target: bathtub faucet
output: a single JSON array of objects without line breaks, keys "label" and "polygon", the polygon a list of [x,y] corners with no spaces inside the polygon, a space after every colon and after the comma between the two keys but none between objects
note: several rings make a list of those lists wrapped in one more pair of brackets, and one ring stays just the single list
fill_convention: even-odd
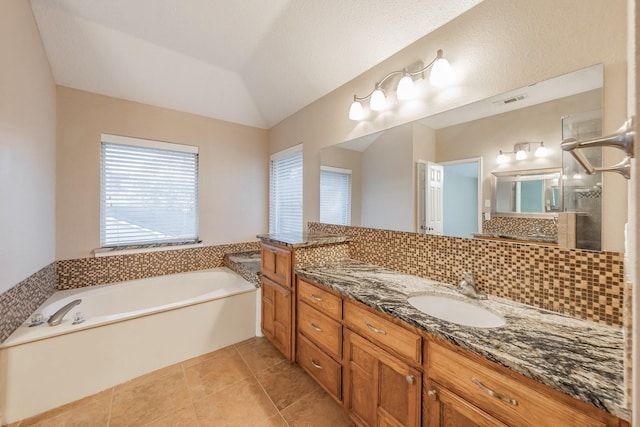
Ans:
[{"label": "bathtub faucet", "polygon": [[83,299],[77,299],[70,302],[55,312],[48,320],[49,326],[55,326],[59,325],[62,321],[65,315],[75,306],[81,303]]}]

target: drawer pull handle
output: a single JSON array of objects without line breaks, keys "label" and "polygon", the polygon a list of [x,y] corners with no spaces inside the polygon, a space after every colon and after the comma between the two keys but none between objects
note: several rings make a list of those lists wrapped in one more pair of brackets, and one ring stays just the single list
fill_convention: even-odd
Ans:
[{"label": "drawer pull handle", "polygon": [[311,321],[309,324],[311,328],[317,332],[322,332],[324,331],[313,323]]},{"label": "drawer pull handle", "polygon": [[319,297],[313,294],[310,295],[311,300],[313,300],[315,302],[321,302],[323,301],[322,298]]},{"label": "drawer pull handle", "polygon": [[412,375],[406,375],[406,377],[405,378],[408,384],[414,384],[414,376]]},{"label": "drawer pull handle", "polygon": [[310,361],[313,366],[318,369],[323,369],[323,367],[312,358],[310,358]]},{"label": "drawer pull handle", "polygon": [[437,400],[437,391],[433,389],[427,392],[428,396],[431,400]]},{"label": "drawer pull handle", "polygon": [[383,334],[381,335],[386,335],[386,331],[377,328],[370,324],[371,323],[365,322],[366,326],[371,330],[376,333]]},{"label": "drawer pull handle", "polygon": [[474,377],[472,377],[471,380],[474,383],[483,391],[489,395],[510,404],[517,406],[518,404],[517,400],[501,395],[501,394],[494,391],[487,387]]}]

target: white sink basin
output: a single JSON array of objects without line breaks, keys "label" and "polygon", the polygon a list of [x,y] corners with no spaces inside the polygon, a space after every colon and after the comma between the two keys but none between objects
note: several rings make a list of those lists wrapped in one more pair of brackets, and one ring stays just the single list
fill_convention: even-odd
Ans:
[{"label": "white sink basin", "polygon": [[461,325],[482,328],[491,328],[500,327],[506,324],[505,318],[473,303],[445,296],[435,295],[421,295],[408,298],[408,301],[412,306],[426,314],[442,320],[454,323]]}]

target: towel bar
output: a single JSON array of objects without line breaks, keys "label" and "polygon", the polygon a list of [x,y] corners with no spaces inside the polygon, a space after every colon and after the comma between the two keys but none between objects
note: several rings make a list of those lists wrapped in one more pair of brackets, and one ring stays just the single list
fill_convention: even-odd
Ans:
[{"label": "towel bar", "polygon": [[[629,117],[617,131],[610,135],[587,140],[579,141],[573,138],[564,139],[561,145],[561,149],[570,153],[584,168],[589,175],[598,172],[614,172],[619,173],[627,179],[630,179],[631,158],[634,157],[635,117]],[[579,149],[588,147],[612,147],[620,149],[625,152],[625,157],[618,163],[614,165],[606,167],[594,167]]]}]

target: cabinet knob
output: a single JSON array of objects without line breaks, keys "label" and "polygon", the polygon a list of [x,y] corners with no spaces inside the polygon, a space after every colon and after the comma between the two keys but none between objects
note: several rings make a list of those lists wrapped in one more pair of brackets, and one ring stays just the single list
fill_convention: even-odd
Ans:
[{"label": "cabinet knob", "polygon": [[408,384],[414,384],[414,376],[412,375],[406,375],[406,377],[405,378]]},{"label": "cabinet knob", "polygon": [[428,397],[432,400],[437,400],[437,391],[433,389],[427,392]]}]

